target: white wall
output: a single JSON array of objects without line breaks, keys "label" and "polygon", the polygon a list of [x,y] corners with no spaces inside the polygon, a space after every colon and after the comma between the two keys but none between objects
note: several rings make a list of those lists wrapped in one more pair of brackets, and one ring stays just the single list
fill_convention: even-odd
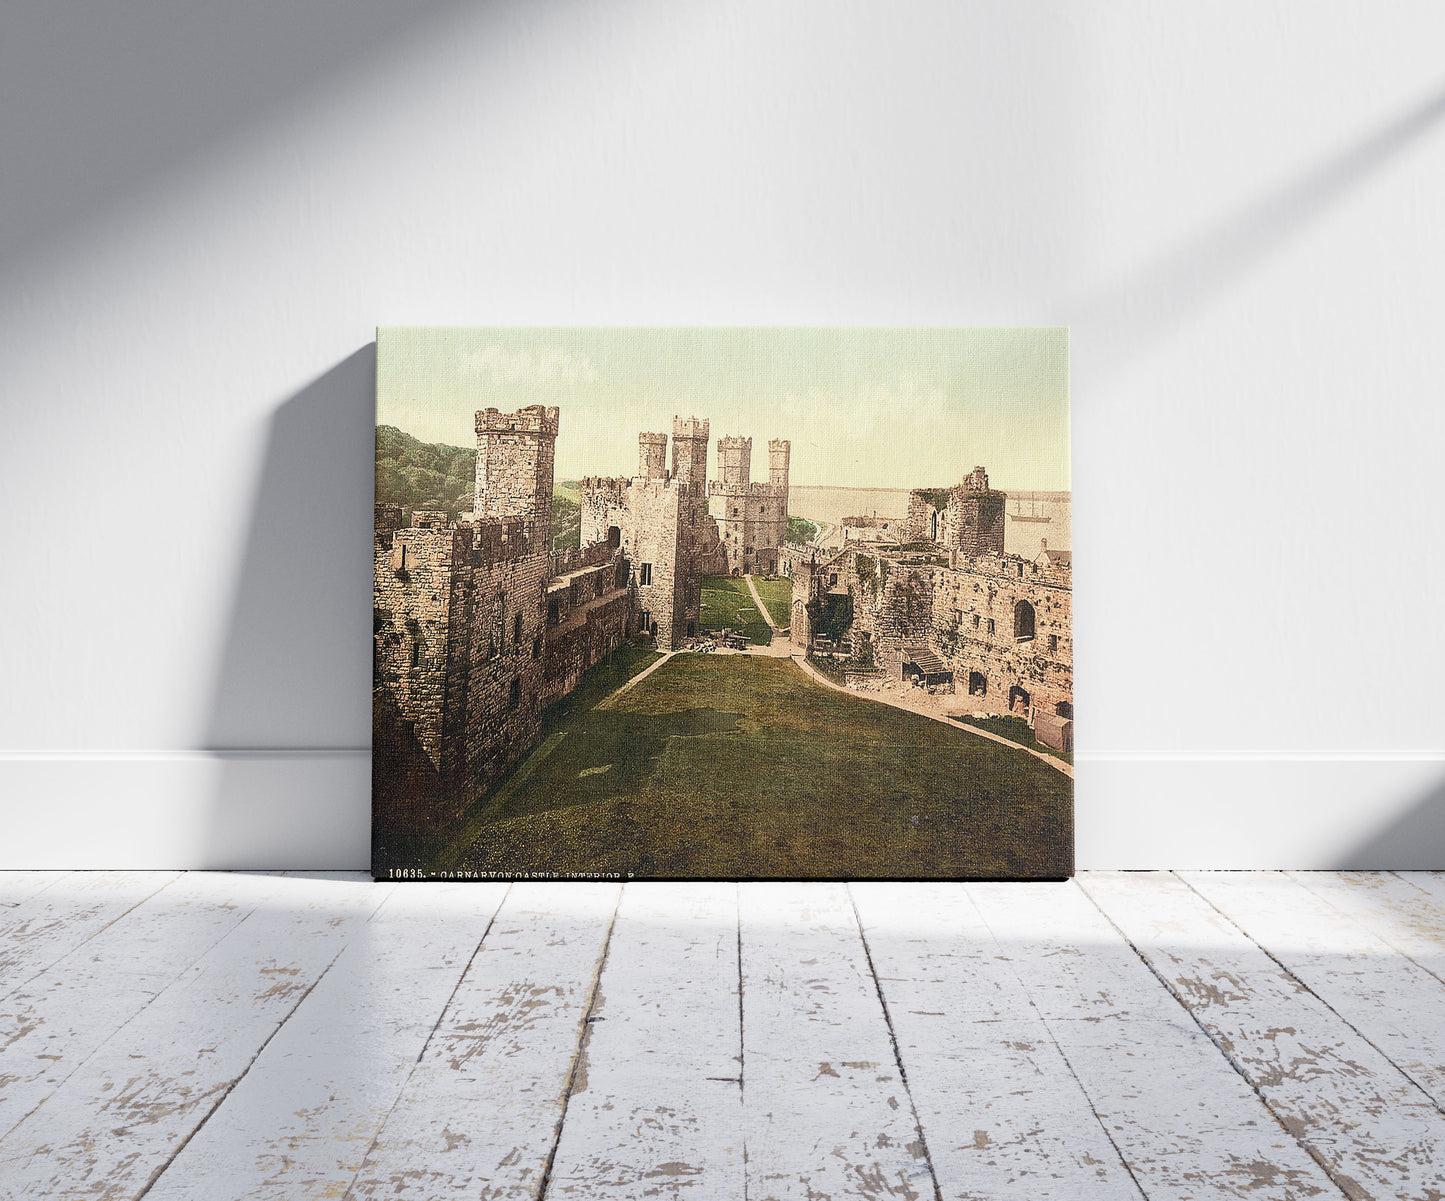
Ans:
[{"label": "white wall", "polygon": [[1066,323],[1073,326],[1080,866],[1445,866],[1441,506],[1445,213],[1445,11],[1432,1],[1192,4],[1137,0],[588,2],[126,0],[112,5],[11,5],[0,45],[0,507],[0,667],[0,862],[5,866],[360,866],[366,862],[371,330],[378,323]]}]

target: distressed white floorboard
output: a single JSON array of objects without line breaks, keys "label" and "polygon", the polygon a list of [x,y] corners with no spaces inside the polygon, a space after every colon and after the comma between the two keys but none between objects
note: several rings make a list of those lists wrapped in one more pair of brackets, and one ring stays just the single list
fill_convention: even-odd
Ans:
[{"label": "distressed white floorboard", "polygon": [[17,906],[30,897],[55,884],[72,873],[56,870],[39,871],[14,871],[0,872],[0,911]]},{"label": "distressed white floorboard", "polygon": [[1288,872],[1289,877],[1330,904],[1337,911],[1374,932],[1383,941],[1437,977],[1445,981],[1445,898],[1439,894],[1441,873],[1340,872]]},{"label": "distressed white floorboard", "polygon": [[173,1161],[147,1195],[148,1201],[184,1201],[191,1199],[250,1201],[340,1197],[351,1182],[415,1064],[508,888],[502,883],[406,883],[395,888],[369,922],[357,930],[330,969],[278,1032],[216,1113]]},{"label": "distressed white floorboard", "polygon": [[1310,1149],[1346,1193],[1356,1198],[1440,1197],[1445,1176],[1445,1118],[1426,1094],[1368,1041],[1178,877],[1166,873],[1140,878],[1104,873],[1090,876],[1083,885],[1167,982],[1295,1136]]},{"label": "distressed white floorboard", "polygon": [[283,878],[216,874],[0,873],[0,959],[9,958],[12,994],[0,1007],[0,1188],[0,1197],[372,1198],[888,1197],[994,1199],[1435,1198],[1445,1196],[1445,1119],[1437,1103],[1445,1077],[1445,878],[1436,873],[1087,874],[1078,885],[548,884],[505,885],[375,885],[359,876]]},{"label": "distressed white floorboard", "polygon": [[573,1078],[578,1049],[620,894],[620,886],[585,883],[520,883],[513,886],[363,1164],[348,1196],[375,1198],[531,1198],[539,1195]]},{"label": "distressed white floorboard", "polygon": [[741,947],[743,990],[744,1103],[749,1201],[789,1198],[896,1197],[914,1199],[937,1195],[917,1116],[898,1068],[895,1051],[848,892],[844,884],[810,884],[746,884],[740,886]]},{"label": "distressed white floorboard", "polygon": [[137,1197],[221,1101],[336,956],[350,934],[362,924],[393,886],[375,885],[359,876],[344,878],[287,878],[273,900],[260,906],[83,1063],[59,1088],[0,1142],[0,1162],[6,1187],[14,1197]]},{"label": "distressed white floorboard", "polygon": [[1202,1201],[1218,1197],[1290,1199],[1338,1195],[1338,1188],[1275,1118],[1171,994],[1075,884],[972,884],[965,886],[1018,977],[1142,1191],[1152,1201]]},{"label": "distressed white floorboard", "polygon": [[1445,984],[1361,924],[1341,914],[1325,900],[1282,873],[1187,873],[1178,875],[1431,1096],[1437,1107],[1445,1106]]},{"label": "distressed white floorboard", "polygon": [[723,883],[630,883],[624,888],[546,1196],[628,1200],[641,1197],[739,1198],[743,1197],[742,1060],[739,989],[737,885]]},{"label": "distressed white floorboard", "polygon": [[12,907],[0,911],[0,998],[6,995],[76,949],[146,899],[179,878],[180,872],[74,872],[44,889],[29,894]]},{"label": "distressed white floorboard", "polygon": [[73,1073],[90,1055],[245,918],[258,905],[274,899],[285,883],[277,877],[219,873],[188,873],[151,896],[0,1001],[0,1137],[7,1133]]},{"label": "distressed white floorboard", "polygon": [[850,885],[888,1010],[942,1197],[961,1201],[1138,1199],[1142,1196],[1014,971],[963,889],[957,884],[866,884]]}]

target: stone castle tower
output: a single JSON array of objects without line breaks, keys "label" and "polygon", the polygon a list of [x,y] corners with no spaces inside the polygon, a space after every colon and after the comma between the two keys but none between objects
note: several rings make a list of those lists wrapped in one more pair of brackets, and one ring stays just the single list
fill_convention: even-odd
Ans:
[{"label": "stone castle tower", "polygon": [[716,527],[708,514],[706,490],[709,420],[676,417],[673,423],[673,470],[666,471],[667,434],[644,432],[639,435],[639,474],[631,478],[588,477],[582,481],[581,537],[584,545],[615,536],[629,564],[640,626],[655,635],[659,647],[674,650],[698,630],[701,613],[701,578],[722,570],[722,558]]},{"label": "stone castle tower", "polygon": [[707,468],[707,454],[710,424],[708,419],[674,417],[673,427],[673,478],[681,484],[689,486],[696,495],[705,495]]},{"label": "stone castle tower", "polygon": [[666,459],[668,438],[665,433],[642,432],[639,436],[639,474],[644,479],[666,479]]},{"label": "stone castle tower", "polygon": [[769,442],[769,460],[770,474],[769,483],[775,489],[780,489],[786,499],[789,482],[790,444],[788,440],[774,439]]},{"label": "stone castle tower", "polygon": [[774,574],[778,569],[779,555],[786,539],[790,441],[776,439],[769,442],[769,481],[751,481],[751,438],[732,436],[719,439],[720,478],[709,489],[710,511],[719,527],[730,573]]},{"label": "stone castle tower", "polygon": [[555,443],[560,423],[557,407],[527,406],[514,413],[501,413],[494,407],[475,413],[477,444],[476,473],[473,505],[475,518],[520,516],[525,522],[530,551],[544,554],[551,548],[551,513],[554,482]]},{"label": "stone castle tower", "polygon": [[966,555],[1004,554],[1006,493],[991,489],[987,472],[982,466],[976,466],[959,485],[949,488],[916,489],[911,492],[905,531],[910,541],[929,541],[947,549],[959,551]]},{"label": "stone castle tower", "polygon": [[750,477],[751,438],[731,436],[720,438],[718,444],[718,452],[721,483],[748,485]]}]

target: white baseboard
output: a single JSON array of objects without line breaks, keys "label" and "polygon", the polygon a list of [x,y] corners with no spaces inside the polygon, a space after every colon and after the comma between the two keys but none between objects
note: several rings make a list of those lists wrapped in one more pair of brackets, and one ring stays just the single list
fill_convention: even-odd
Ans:
[{"label": "white baseboard", "polygon": [[[0,869],[75,868],[311,869],[364,870],[369,866],[369,752],[362,749],[195,752],[0,752]],[[1212,869],[1445,869],[1445,753],[1154,753],[1081,753],[1077,770],[1077,862],[1079,869]]]},{"label": "white baseboard", "polygon": [[1438,869],[1445,868],[1445,755],[1434,753],[1159,753],[1081,754],[1076,767],[1076,861],[1079,869]]},{"label": "white baseboard", "polygon": [[0,869],[365,869],[369,867],[370,754],[368,749],[177,752],[7,752],[0,757]]}]

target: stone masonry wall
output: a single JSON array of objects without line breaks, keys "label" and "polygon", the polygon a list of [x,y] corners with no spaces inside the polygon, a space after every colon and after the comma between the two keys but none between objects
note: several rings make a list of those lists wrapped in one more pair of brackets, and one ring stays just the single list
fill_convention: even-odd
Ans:
[{"label": "stone masonry wall", "polygon": [[730,574],[776,574],[779,566],[779,554],[786,541],[787,519],[787,491],[759,482],[736,484],[714,481],[710,486],[709,511],[718,526]]},{"label": "stone masonry wall", "polygon": [[[983,556],[938,571],[934,594],[932,648],[954,670],[956,690],[966,692],[972,674],[982,677],[987,696],[1001,711],[1010,707],[1010,691],[1018,687],[1028,694],[1027,705],[1015,694],[1015,709],[1031,706],[1053,714],[1062,703],[1072,715],[1072,680],[1071,569],[1047,568],[1014,556]],[[1015,633],[1016,612],[1021,602],[1033,608],[1033,634],[1029,638]]]},{"label": "stone masonry wall", "polygon": [[554,454],[559,425],[559,409],[528,405],[514,413],[502,413],[492,407],[476,414],[477,456],[473,506],[476,517],[520,517],[526,522],[528,537],[543,552],[550,547],[550,524],[554,478]]}]

